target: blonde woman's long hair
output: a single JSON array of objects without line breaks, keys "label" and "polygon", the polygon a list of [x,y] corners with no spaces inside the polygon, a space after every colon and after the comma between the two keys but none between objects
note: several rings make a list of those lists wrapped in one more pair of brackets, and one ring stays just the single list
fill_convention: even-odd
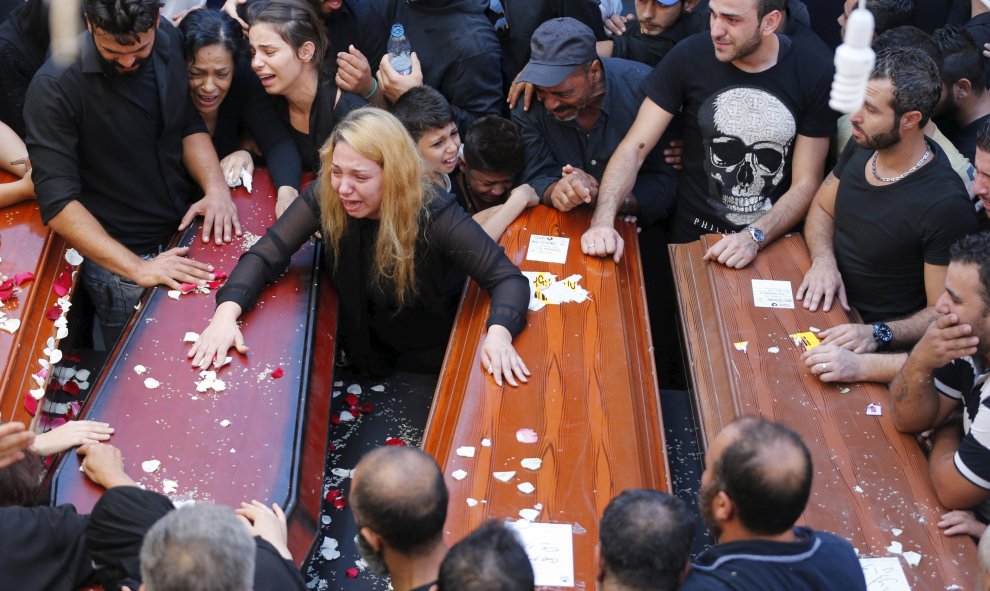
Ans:
[{"label": "blonde woman's long hair", "polygon": [[364,107],[351,112],[338,124],[320,151],[321,164],[319,194],[323,238],[333,251],[335,266],[339,258],[341,240],[354,223],[344,209],[339,196],[332,186],[332,160],[335,147],[344,142],[357,153],[381,166],[383,174],[378,232],[374,250],[374,281],[383,288],[391,284],[400,307],[416,292],[415,249],[421,226],[426,220],[426,204],[435,194],[424,179],[424,167],[412,139],[399,120],[386,111],[373,107]]}]

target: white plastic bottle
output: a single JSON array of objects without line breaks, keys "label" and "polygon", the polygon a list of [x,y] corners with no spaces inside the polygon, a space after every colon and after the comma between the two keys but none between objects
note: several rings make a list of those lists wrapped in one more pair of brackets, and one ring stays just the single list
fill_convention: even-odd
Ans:
[{"label": "white plastic bottle", "polygon": [[412,71],[412,66],[411,55],[412,51],[411,46],[405,35],[403,24],[394,24],[391,28],[391,34],[387,44],[387,51],[389,55],[389,61],[393,68],[401,75],[409,75]]}]

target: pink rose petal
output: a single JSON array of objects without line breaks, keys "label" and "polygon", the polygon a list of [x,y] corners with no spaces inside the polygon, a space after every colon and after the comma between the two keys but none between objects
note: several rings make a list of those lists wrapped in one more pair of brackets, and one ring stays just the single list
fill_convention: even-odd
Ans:
[{"label": "pink rose petal", "polygon": [[15,274],[13,281],[18,286],[19,286],[28,281],[33,281],[35,278],[34,274],[29,272]]}]

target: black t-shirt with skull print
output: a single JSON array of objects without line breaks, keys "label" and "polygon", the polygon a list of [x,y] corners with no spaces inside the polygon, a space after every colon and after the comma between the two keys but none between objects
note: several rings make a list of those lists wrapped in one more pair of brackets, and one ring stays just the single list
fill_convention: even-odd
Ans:
[{"label": "black t-shirt with skull print", "polygon": [[717,61],[709,31],[688,38],[674,47],[642,84],[646,96],[668,112],[682,114],[684,129],[683,171],[679,180],[677,208],[672,219],[671,240],[675,242],[693,241],[706,233],[739,231],[762,216],[790,186],[791,162],[797,135],[812,137],[827,137],[835,134],[837,115],[827,104],[833,69],[809,48],[793,43],[789,37],[777,35],[780,47],[776,64],[761,73],[746,73],[732,64]]}]

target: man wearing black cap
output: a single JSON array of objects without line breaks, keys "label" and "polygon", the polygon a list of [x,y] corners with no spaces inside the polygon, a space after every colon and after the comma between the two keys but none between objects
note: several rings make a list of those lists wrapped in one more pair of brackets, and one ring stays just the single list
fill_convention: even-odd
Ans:
[{"label": "man wearing black cap", "polygon": [[[556,18],[543,23],[534,33],[531,44],[532,56],[517,80],[532,83],[536,89],[537,103],[527,112],[520,104],[513,110],[513,118],[520,128],[526,147],[526,166],[523,176],[545,203],[565,212],[581,204],[593,204],[597,196],[599,182],[611,155],[634,120],[644,96],[640,86],[651,70],[644,64],[618,59],[600,59],[596,53],[596,39],[590,28],[573,18]],[[676,184],[674,170],[664,162],[660,149],[651,152],[637,177],[633,188],[620,203],[619,212],[637,215],[642,226],[647,227],[667,217],[673,201]]]},{"label": "man wearing black cap", "polygon": [[675,46],[643,84],[647,96],[632,127],[617,149],[604,176],[594,219],[581,241],[582,251],[589,255],[622,257],[622,241],[614,227],[614,218],[627,195],[633,190],[635,175],[677,113],[681,113],[684,124],[684,168],[677,191],[677,207],[671,222],[671,241],[690,242],[709,232],[729,234],[707,251],[705,258],[738,269],[751,263],[760,248],[801,222],[821,181],[830,136],[836,132],[836,114],[827,106],[832,67],[816,58],[813,50],[777,33],[786,0],[710,0],[710,32],[694,35]]}]

